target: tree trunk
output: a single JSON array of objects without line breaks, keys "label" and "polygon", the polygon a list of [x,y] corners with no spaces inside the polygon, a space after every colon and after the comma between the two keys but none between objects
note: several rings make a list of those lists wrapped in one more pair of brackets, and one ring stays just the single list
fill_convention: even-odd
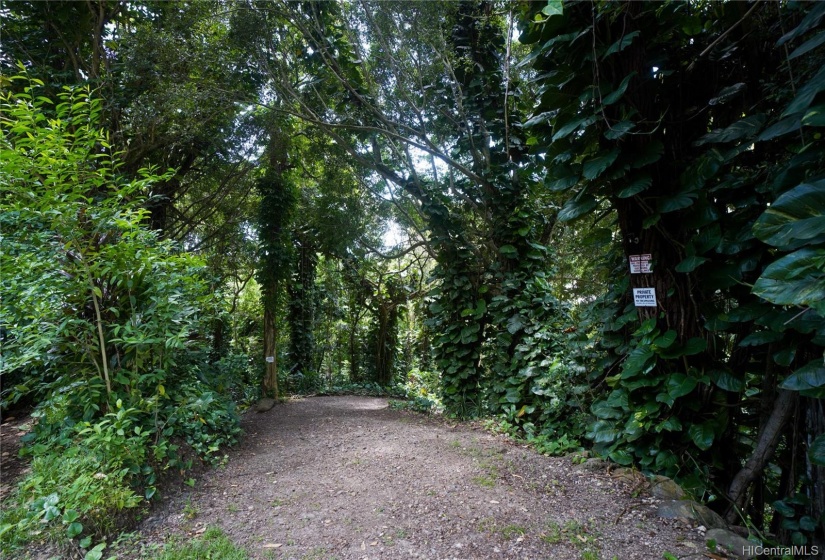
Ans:
[{"label": "tree trunk", "polygon": [[[810,481],[811,517],[822,520],[813,535],[811,545],[818,547],[820,551],[825,550],[825,500],[825,467],[812,464],[806,452],[806,462],[807,474]],[[804,398],[806,413],[805,419],[807,443],[806,450],[817,437],[825,433],[825,406],[822,399]]]},{"label": "tree trunk", "polygon": [[275,320],[276,287],[272,286],[265,287],[264,306],[264,346],[265,372],[263,380],[263,390],[264,396],[271,396],[276,399],[279,397],[278,378],[277,349],[276,350],[277,334]]},{"label": "tree trunk", "polygon": [[726,516],[729,523],[733,523],[737,521],[739,514],[744,508],[748,487],[760,475],[775,451],[780,439],[784,427],[794,411],[797,398],[797,393],[793,391],[780,390],[777,395],[771,415],[759,434],[753,453],[744,466],[734,478],[728,491],[728,496],[732,504]]}]

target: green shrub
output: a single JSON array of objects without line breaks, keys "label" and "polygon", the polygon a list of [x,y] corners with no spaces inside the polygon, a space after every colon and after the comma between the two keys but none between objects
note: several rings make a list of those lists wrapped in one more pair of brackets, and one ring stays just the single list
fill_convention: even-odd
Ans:
[{"label": "green shrub", "polygon": [[150,443],[150,433],[135,423],[139,415],[138,410],[120,408],[96,422],[80,422],[73,427],[71,441],[61,445],[55,437],[47,443],[38,442],[26,450],[32,456],[31,471],[20,483],[15,494],[0,515],[0,531],[3,537],[2,551],[6,552],[32,539],[43,538],[55,539],[74,538],[84,535],[102,535],[113,529],[119,514],[124,510],[137,507],[145,498],[135,490],[141,485],[153,482],[154,474],[146,464],[146,451]]}]

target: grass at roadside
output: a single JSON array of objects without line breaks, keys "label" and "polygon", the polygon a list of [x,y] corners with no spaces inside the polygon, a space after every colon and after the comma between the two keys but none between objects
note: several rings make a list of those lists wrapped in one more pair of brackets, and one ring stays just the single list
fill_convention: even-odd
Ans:
[{"label": "grass at roadside", "polygon": [[153,557],[159,560],[198,560],[209,559],[232,560],[250,560],[248,553],[234,544],[219,528],[211,527],[205,531],[202,537],[184,542],[180,540],[168,543],[158,555]]}]

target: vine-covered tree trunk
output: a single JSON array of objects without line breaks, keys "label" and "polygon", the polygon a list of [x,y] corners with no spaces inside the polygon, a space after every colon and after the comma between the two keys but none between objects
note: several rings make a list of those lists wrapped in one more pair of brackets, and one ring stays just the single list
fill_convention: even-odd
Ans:
[{"label": "vine-covered tree trunk", "polygon": [[276,348],[277,337],[276,322],[277,300],[276,296],[277,290],[277,286],[274,282],[269,285],[263,287],[264,295],[263,299],[264,311],[264,348],[265,372],[262,385],[264,396],[271,396],[276,399],[279,397],[278,376],[277,347]]}]

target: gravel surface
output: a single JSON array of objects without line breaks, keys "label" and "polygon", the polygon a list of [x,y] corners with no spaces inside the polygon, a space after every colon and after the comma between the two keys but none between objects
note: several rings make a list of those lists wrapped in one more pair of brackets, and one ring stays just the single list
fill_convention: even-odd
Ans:
[{"label": "gravel surface", "polygon": [[675,521],[652,517],[653,501],[641,492],[643,479],[615,475],[604,469],[589,470],[567,458],[547,458],[510,441],[465,424],[452,424],[442,419],[389,409],[385,399],[361,397],[317,397],[290,401],[264,413],[247,412],[242,420],[246,435],[240,445],[230,451],[229,463],[201,476],[193,490],[163,500],[137,529],[146,557],[146,543],[159,542],[171,536],[197,536],[209,526],[219,526],[235,542],[247,549],[253,558],[308,559],[312,558],[363,559],[396,558],[454,559],[661,559],[665,550],[679,557],[700,556],[704,546],[698,532]]}]

